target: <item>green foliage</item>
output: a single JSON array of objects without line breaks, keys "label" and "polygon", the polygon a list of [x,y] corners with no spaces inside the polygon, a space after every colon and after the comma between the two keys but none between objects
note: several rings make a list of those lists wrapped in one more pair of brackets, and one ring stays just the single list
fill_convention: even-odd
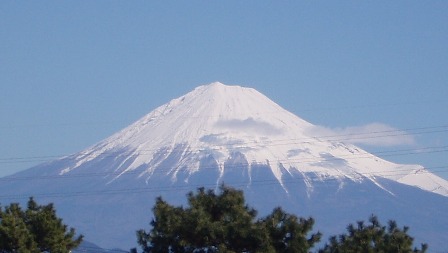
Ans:
[{"label": "green foliage", "polygon": [[268,232],[269,238],[276,252],[287,253],[302,253],[308,252],[310,248],[312,248],[314,244],[320,241],[321,235],[320,233],[314,234],[308,239],[307,235],[312,229],[315,221],[311,218],[306,219],[297,217],[294,215],[286,213],[280,208],[275,208],[272,213],[261,221],[261,224],[265,227]]},{"label": "green foliage", "polygon": [[0,208],[0,252],[22,252],[24,253],[37,252],[37,246],[34,240],[32,235],[28,229],[24,219],[24,213],[18,204],[12,204],[4,208],[3,212]]},{"label": "green foliage", "polygon": [[189,208],[175,207],[165,202],[162,198],[158,198],[153,209],[154,218],[151,223],[152,229],[148,232],[141,230],[137,231],[138,242],[144,252],[151,252],[155,253],[164,252],[182,252],[201,253],[224,252],[228,253],[235,252],[307,252],[320,238],[320,233],[314,234],[308,239],[307,235],[311,230],[314,223],[313,219],[303,219],[286,213],[279,208],[275,209],[272,214],[263,219],[256,220],[257,211],[245,205],[243,192],[222,185],[218,194],[211,190],[207,191],[200,187],[195,195],[192,191],[188,195]]},{"label": "green foliage", "polygon": [[0,210],[0,253],[18,252],[23,253],[46,252],[63,253],[70,252],[70,250],[75,248],[81,243],[83,236],[81,235],[75,238],[75,230],[71,227],[67,232],[68,226],[62,223],[62,219],[58,218],[55,210],[53,204],[43,205],[38,205],[31,197],[28,202],[27,210],[22,210],[18,204],[14,203]]},{"label": "green foliage", "polygon": [[365,225],[363,221],[359,221],[356,225],[350,224],[347,228],[347,233],[336,236],[331,237],[329,241],[322,250],[318,251],[321,253],[354,253],[363,252],[367,253],[374,252],[392,252],[397,253],[426,252],[427,248],[427,244],[422,244],[421,250],[416,248],[412,249],[413,242],[413,238],[407,234],[409,228],[405,227],[402,229],[398,228],[395,221],[389,221],[387,228],[380,224],[376,216],[372,216],[369,220],[370,224]]}]

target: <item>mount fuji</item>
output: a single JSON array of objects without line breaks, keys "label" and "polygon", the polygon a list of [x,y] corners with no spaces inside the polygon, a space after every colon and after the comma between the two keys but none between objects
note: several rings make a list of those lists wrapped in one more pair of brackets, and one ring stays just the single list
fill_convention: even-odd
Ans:
[{"label": "mount fuji", "polygon": [[217,83],[197,87],[185,95],[157,108],[136,122],[106,139],[82,151],[0,179],[0,203],[23,202],[31,195],[39,202],[54,202],[59,214],[67,224],[76,228],[88,240],[106,248],[119,248],[126,249],[137,246],[135,231],[142,228],[148,229],[152,215],[151,210],[157,196],[161,196],[172,204],[186,204],[186,193],[199,187],[216,188],[222,183],[244,190],[248,204],[264,215],[277,206],[300,216],[313,216],[316,221],[315,227],[327,236],[343,233],[347,224],[360,220],[365,220],[373,213],[383,220],[392,219],[411,228],[410,233],[417,243],[429,243],[430,251],[437,252],[445,249],[448,226],[448,181],[436,176],[421,166],[396,164],[382,159],[338,138],[321,137],[310,134],[315,126],[287,111],[254,89]]}]

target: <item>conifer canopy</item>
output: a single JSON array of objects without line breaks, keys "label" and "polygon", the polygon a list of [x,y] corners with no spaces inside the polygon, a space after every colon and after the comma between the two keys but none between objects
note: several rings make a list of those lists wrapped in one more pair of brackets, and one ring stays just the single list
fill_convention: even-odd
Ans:
[{"label": "conifer canopy", "polygon": [[304,219],[285,212],[280,208],[274,209],[272,213],[264,218],[256,219],[257,213],[255,209],[248,207],[245,203],[243,192],[226,186],[222,185],[217,193],[213,190],[198,189],[197,193],[189,192],[188,197],[188,208],[172,206],[159,197],[153,209],[154,218],[151,223],[152,229],[148,232],[141,230],[137,231],[138,242],[142,248],[143,252],[163,253],[170,252],[193,252],[197,253],[226,252],[308,252],[313,245],[320,240],[321,234],[315,233],[308,236],[315,222],[312,218]]},{"label": "conifer canopy", "polygon": [[57,217],[53,204],[43,205],[38,205],[33,198],[30,198],[27,205],[27,209],[23,210],[18,203],[13,203],[0,209],[0,253],[9,253],[13,252],[28,253],[48,252],[57,253],[67,253],[78,246],[82,242],[83,236],[81,235],[76,236],[75,229],[69,227],[62,222],[62,219]]}]

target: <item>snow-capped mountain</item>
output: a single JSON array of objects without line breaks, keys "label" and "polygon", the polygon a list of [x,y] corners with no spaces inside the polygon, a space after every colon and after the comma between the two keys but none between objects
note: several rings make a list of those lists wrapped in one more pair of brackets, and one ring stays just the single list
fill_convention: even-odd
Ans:
[{"label": "snow-capped mountain", "polygon": [[279,205],[299,215],[311,215],[317,220],[316,229],[331,233],[341,233],[349,222],[367,218],[374,213],[385,219],[396,219],[415,229],[417,240],[440,246],[444,237],[436,234],[448,234],[448,218],[444,211],[448,210],[448,182],[417,165],[402,165],[389,162],[373,155],[353,145],[310,134],[315,126],[290,113],[254,89],[215,83],[197,88],[185,95],[157,108],[133,124],[92,147],[77,153],[5,178],[0,181],[1,199],[9,200],[31,195],[55,203],[65,220],[85,234],[87,239],[105,247],[135,247],[135,230],[148,227],[151,216],[150,210],[156,196],[161,195],[170,202],[180,204],[185,203],[185,193],[200,186],[215,187],[223,183],[244,189],[250,205],[264,213]]},{"label": "snow-capped mountain", "polygon": [[[369,180],[380,186],[375,177],[382,177],[448,196],[448,182],[430,173],[421,166],[409,165],[397,165],[374,156],[359,148],[339,142],[334,142],[305,134],[314,126],[285,110],[254,89],[235,86],[227,86],[217,82],[197,88],[193,91],[158,108],[125,129],[74,157],[75,162],[60,171],[60,176],[69,173],[96,159],[101,159],[103,155],[117,154],[115,158],[120,161],[114,168],[114,176],[110,182],[124,174],[139,169],[139,178],[150,179],[153,173],[164,169],[174,182],[179,180],[178,173],[188,174],[182,180],[188,181],[189,177],[199,171],[201,160],[208,158],[215,160],[219,169],[217,184],[225,173],[225,163],[234,156],[239,156],[246,161],[249,176],[253,165],[268,165],[278,182],[283,185],[282,177],[286,174],[301,173],[312,191],[312,183],[307,173],[321,180],[332,178],[346,178],[354,181]],[[173,164],[168,167],[159,166],[164,160],[176,157]]]}]

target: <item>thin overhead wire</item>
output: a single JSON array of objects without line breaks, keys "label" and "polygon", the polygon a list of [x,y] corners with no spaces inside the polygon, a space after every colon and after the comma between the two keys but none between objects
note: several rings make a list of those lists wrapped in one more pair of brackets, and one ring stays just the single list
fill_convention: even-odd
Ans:
[{"label": "thin overhead wire", "polygon": [[[296,145],[306,144],[321,143],[326,141],[331,142],[341,142],[343,143],[363,139],[381,138],[413,135],[430,134],[435,133],[448,132],[448,125],[442,125],[440,126],[424,127],[404,129],[402,130],[392,130],[378,131],[366,133],[330,135],[309,137],[293,139],[281,139],[273,140],[268,143],[269,146]],[[39,162],[49,161],[51,159],[57,159],[69,155],[44,155],[46,156],[18,157],[14,157],[0,158],[0,164]],[[246,141],[246,142],[236,144],[225,144],[213,149],[207,149],[210,150],[218,150],[222,147],[243,148],[255,148],[266,145],[257,141]],[[102,156],[112,155],[114,156],[118,154],[113,151],[106,151],[99,154]],[[142,149],[138,152],[149,152],[149,153],[157,151],[156,149]],[[89,154],[89,151],[82,151],[76,154],[80,156]],[[200,147],[188,147],[191,149],[201,151]],[[379,152],[371,152],[374,153],[381,153]],[[172,149],[175,150],[176,146]]]},{"label": "thin overhead wire", "polygon": [[[78,197],[82,197],[96,195],[106,195],[129,194],[154,193],[158,193],[178,191],[189,191],[200,187],[211,188],[215,188],[218,183],[214,182],[210,183],[175,185],[158,186],[145,185],[145,187],[122,188],[118,189],[106,189],[94,191],[91,190],[87,191],[53,192],[26,194],[18,194],[0,195],[0,199],[26,199],[32,196],[38,198],[57,198]],[[305,180],[320,180],[325,182],[325,187],[332,186],[329,184],[335,184],[339,185],[341,181],[341,178],[327,178],[323,179],[315,175],[299,175],[294,178],[287,178],[282,180],[282,184],[301,184],[306,185]],[[226,181],[225,183],[234,187],[244,187],[248,185],[254,186],[256,187],[263,186],[278,185],[278,180],[272,177],[272,179],[237,181],[230,182]],[[324,187],[324,185],[315,184],[313,187]],[[440,168],[446,170],[448,166],[441,166]],[[422,173],[428,173],[427,171]]]}]

